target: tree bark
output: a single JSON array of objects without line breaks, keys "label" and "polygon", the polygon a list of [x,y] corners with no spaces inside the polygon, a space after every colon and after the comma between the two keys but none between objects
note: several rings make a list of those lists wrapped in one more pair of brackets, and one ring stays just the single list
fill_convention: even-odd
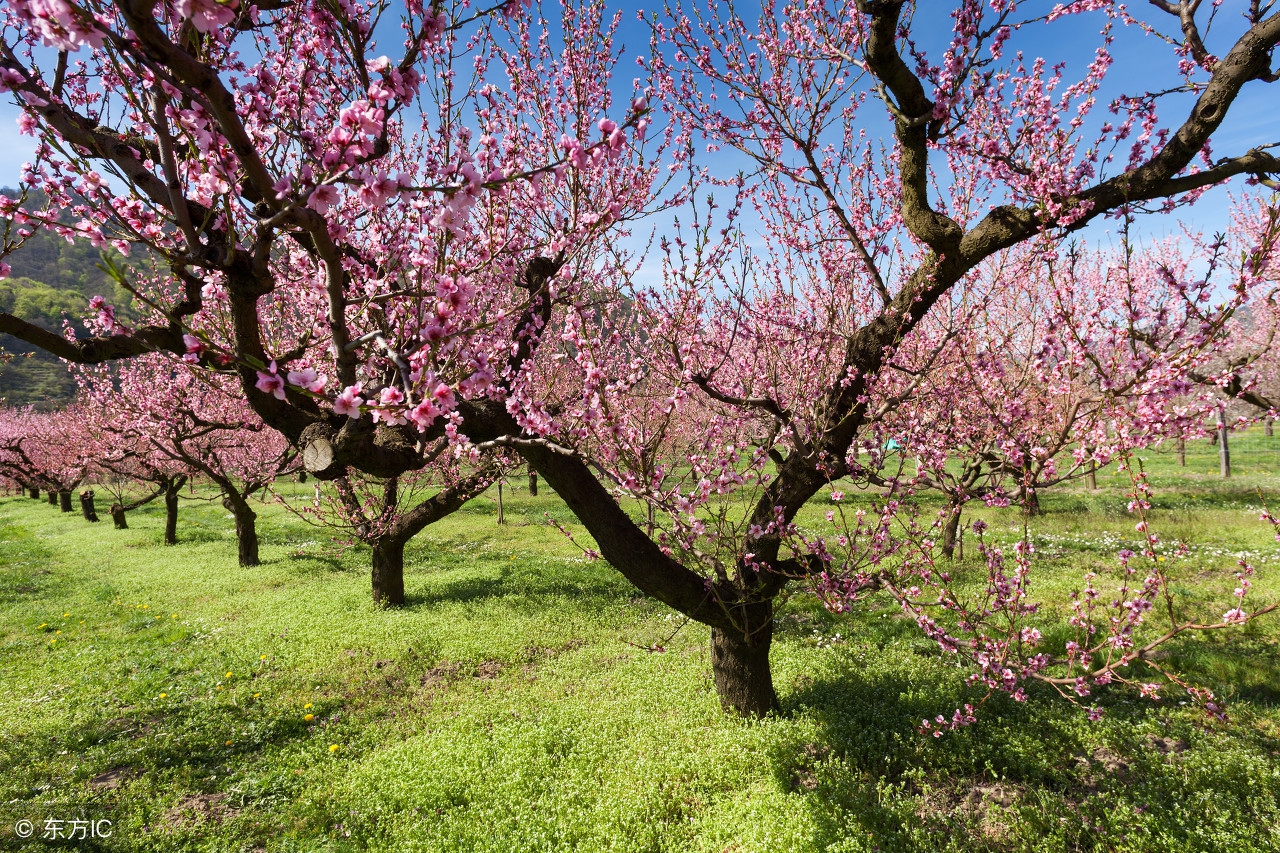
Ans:
[{"label": "tree bark", "polygon": [[119,503],[112,503],[109,509],[114,525],[115,529],[128,529],[125,513],[125,508]]},{"label": "tree bark", "polygon": [[500,479],[497,484],[497,524],[501,525],[505,524],[504,505],[503,483]]},{"label": "tree bark", "polygon": [[95,522],[99,522],[94,503],[94,491],[87,489],[79,493],[79,498],[82,514],[86,521]]},{"label": "tree bark", "polygon": [[40,491],[38,487],[29,487],[29,494],[31,499],[38,500],[40,499]]},{"label": "tree bark", "polygon": [[399,537],[381,536],[373,542],[372,581],[372,594],[374,603],[388,607],[398,607],[404,605],[404,581],[403,577],[405,540]]},{"label": "tree bark", "polygon": [[763,717],[779,709],[779,701],[772,682],[769,655],[773,631],[772,614],[772,600],[751,610],[767,612],[768,618],[749,638],[737,632],[711,628],[712,660],[714,682],[723,710],[747,717]]},{"label": "tree bark", "polygon": [[73,511],[71,500],[71,492],[68,488],[63,490],[59,490],[57,494],[58,498],[58,503],[60,511],[65,513],[69,513]]},{"label": "tree bark", "polygon": [[1267,437],[1273,437],[1274,432],[1273,427],[1273,419],[1269,418],[1264,418],[1264,435]]},{"label": "tree bark", "polygon": [[1038,516],[1042,512],[1037,491],[1034,487],[1023,486],[1020,490],[1020,500],[1026,514],[1030,516]]},{"label": "tree bark", "polygon": [[58,497],[57,492],[52,490],[47,492],[47,501],[49,505],[57,506],[58,501]]},{"label": "tree bark", "polygon": [[528,471],[528,477],[529,495],[532,497],[538,497],[538,476],[536,471],[531,466]]},{"label": "tree bark", "polygon": [[1231,477],[1231,469],[1228,430],[1223,411],[1219,410],[1217,425],[1217,430],[1220,464],[1220,473],[1222,478],[1226,479]]},{"label": "tree bark", "polygon": [[1186,448],[1185,439],[1179,437],[1176,447],[1178,465],[1181,467],[1186,467]]},{"label": "tree bark", "polygon": [[176,531],[179,495],[182,483],[175,480],[165,484],[164,498],[166,513],[166,517],[164,533],[164,545],[177,545]]},{"label": "tree bark", "polygon": [[941,548],[942,556],[949,561],[956,557],[956,548],[962,513],[962,507],[957,505],[950,508],[949,514],[944,524]]},{"label": "tree bark", "polygon": [[228,494],[224,496],[223,505],[233,514],[238,546],[238,564],[242,567],[252,567],[260,565],[259,542],[256,530],[256,514],[248,502],[241,496]]}]

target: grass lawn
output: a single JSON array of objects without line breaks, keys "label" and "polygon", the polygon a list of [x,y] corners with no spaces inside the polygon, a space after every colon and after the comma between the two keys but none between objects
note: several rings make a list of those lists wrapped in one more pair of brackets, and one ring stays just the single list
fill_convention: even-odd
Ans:
[{"label": "grass lawn", "polygon": [[[494,503],[481,499],[412,541],[407,552],[406,609],[380,612],[369,603],[368,549],[338,550],[327,534],[267,505],[261,509],[262,567],[238,569],[230,518],[216,502],[183,504],[177,546],[162,546],[163,509],[154,504],[130,514],[130,530],[117,531],[26,498],[0,498],[0,848],[133,851],[813,851],[932,850],[1271,851],[1280,846],[1280,619],[1173,645],[1170,661],[1229,701],[1230,722],[1212,723],[1170,691],[1158,704],[1105,694],[1100,723],[1039,688],[1025,704],[993,699],[972,727],[936,740],[916,734],[917,723],[973,698],[954,667],[883,601],[839,618],[796,595],[782,607],[773,659],[784,715],[754,724],[722,715],[712,687],[706,631],[641,596],[603,563],[591,562],[542,518],[549,512],[589,542],[552,494],[515,494],[499,528]],[[1152,458],[1157,488],[1153,525],[1167,542],[1186,540],[1191,554],[1178,564],[1179,590],[1193,607],[1220,608],[1236,556],[1246,552],[1259,566],[1256,603],[1280,598],[1276,542],[1257,518],[1260,490],[1280,505],[1280,481],[1257,467],[1224,484],[1206,464],[1179,468],[1166,453]],[[1098,493],[1069,488],[1044,495],[1045,516],[1033,520],[1040,592],[1061,604],[1087,568],[1108,571],[1116,550],[1135,536],[1119,479],[1104,471]],[[38,840],[48,818],[111,820],[110,838],[76,842]],[[1018,536],[1017,510],[982,510],[997,539]],[[37,838],[24,842],[13,833],[19,819],[33,820]],[[643,650],[665,640],[665,654]]]}]

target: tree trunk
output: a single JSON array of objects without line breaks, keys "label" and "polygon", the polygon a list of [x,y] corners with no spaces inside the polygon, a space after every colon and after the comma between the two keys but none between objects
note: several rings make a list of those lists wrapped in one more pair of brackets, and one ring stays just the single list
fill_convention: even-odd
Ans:
[{"label": "tree trunk", "polygon": [[57,492],[58,496],[59,508],[61,512],[68,513],[73,511],[71,499],[71,490],[64,489]]},{"label": "tree trunk", "polygon": [[503,484],[501,480],[497,484],[497,524],[502,526],[505,522],[504,513],[504,505]]},{"label": "tree trunk", "polygon": [[1087,489],[1097,491],[1097,465],[1092,456],[1093,452],[1093,448],[1084,448],[1090,457],[1088,461],[1088,470],[1086,476]]},{"label": "tree trunk", "polygon": [[1231,474],[1230,453],[1229,448],[1228,429],[1224,414],[1220,409],[1218,417],[1217,429],[1220,463],[1220,472],[1222,479],[1230,478]]},{"label": "tree trunk", "polygon": [[1041,509],[1037,491],[1034,487],[1022,486],[1020,490],[1020,501],[1027,515],[1032,516],[1037,516],[1041,514]]},{"label": "tree trunk", "polygon": [[109,509],[109,512],[113,520],[115,529],[128,529],[124,507],[119,503],[112,503]]},{"label": "tree trunk", "polygon": [[384,536],[375,540],[373,546],[372,577],[372,595],[374,603],[387,607],[398,607],[404,605],[404,586],[403,573],[405,540],[397,537]]},{"label": "tree trunk", "polygon": [[1267,437],[1273,437],[1273,419],[1269,418],[1264,418],[1264,435]]},{"label": "tree trunk", "polygon": [[181,484],[177,482],[166,484],[164,495],[166,514],[164,534],[164,545],[177,545],[176,531],[179,495]]},{"label": "tree trunk", "polygon": [[38,487],[29,487],[29,494],[31,499],[38,500],[40,499],[40,491]]},{"label": "tree trunk", "polygon": [[256,514],[247,501],[243,497],[224,496],[223,505],[233,513],[238,546],[238,562],[241,567],[251,567],[260,565],[259,544],[256,528]]},{"label": "tree trunk", "polygon": [[1181,467],[1186,467],[1186,448],[1185,439],[1179,437],[1176,447],[1178,465]]},{"label": "tree trunk", "polygon": [[96,511],[94,501],[94,491],[86,489],[79,494],[79,498],[82,514],[86,521],[95,522],[99,521]]},{"label": "tree trunk", "polygon": [[737,633],[714,628],[711,632],[713,676],[716,689],[723,709],[747,717],[762,717],[779,709],[779,702],[772,682],[769,658],[773,629],[772,614],[772,601],[751,608],[753,615],[763,614],[768,617],[748,639]]},{"label": "tree trunk", "polygon": [[952,560],[956,555],[956,548],[962,513],[962,507],[957,505],[950,508],[950,512],[944,524],[941,548],[942,556],[948,560]]},{"label": "tree trunk", "polygon": [[48,491],[47,496],[47,500],[48,504],[53,506],[57,506],[58,500],[58,496],[56,491]]},{"label": "tree trunk", "polygon": [[529,493],[531,497],[537,497],[538,493],[538,476],[535,470],[531,466],[528,471],[528,479]]}]

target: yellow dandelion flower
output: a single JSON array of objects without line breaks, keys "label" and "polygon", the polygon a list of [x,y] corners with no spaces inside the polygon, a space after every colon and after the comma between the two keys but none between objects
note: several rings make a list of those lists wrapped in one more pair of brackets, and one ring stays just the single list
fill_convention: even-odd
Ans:
[{"label": "yellow dandelion flower", "polygon": [[38,628],[37,630],[43,629],[47,627],[48,627],[48,623],[42,623]]},{"label": "yellow dandelion flower", "polygon": [[68,618],[70,615],[70,613],[68,612],[63,614],[63,618]]},{"label": "yellow dandelion flower", "polygon": [[305,704],[304,705],[304,710],[307,709],[311,709],[313,706],[313,704],[309,702]]},{"label": "yellow dandelion flower", "polygon": [[58,630],[54,633],[59,634],[63,633],[62,632],[61,630]]},{"label": "yellow dandelion flower", "polygon": [[269,657],[265,654],[264,654],[260,656],[260,660],[265,661]]},{"label": "yellow dandelion flower", "polygon": [[254,693],[253,696],[254,699],[259,698],[261,694],[259,693]]},{"label": "yellow dandelion flower", "polygon": [[159,694],[159,698],[163,699],[167,697],[167,693],[163,692]]},{"label": "yellow dandelion flower", "polygon": [[227,740],[225,743],[226,746],[231,746],[233,742],[232,740]]},{"label": "yellow dandelion flower", "polygon": [[314,721],[314,714],[310,713],[304,715],[304,721],[309,722]]},{"label": "yellow dandelion flower", "polygon": [[233,672],[229,671],[228,671],[225,676],[227,678],[232,678],[233,676]]},{"label": "yellow dandelion flower", "polygon": [[329,752],[333,753],[337,752],[341,747],[337,744],[331,744],[329,747]]},{"label": "yellow dandelion flower", "polygon": [[219,684],[220,685],[217,685],[216,689],[220,691],[224,689],[223,685]]}]

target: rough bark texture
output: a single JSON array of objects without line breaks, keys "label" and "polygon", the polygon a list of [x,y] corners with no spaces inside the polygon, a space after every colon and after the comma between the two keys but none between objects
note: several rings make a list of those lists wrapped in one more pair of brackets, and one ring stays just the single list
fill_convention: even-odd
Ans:
[{"label": "rough bark texture", "polygon": [[373,601],[381,606],[396,607],[404,605],[404,581],[403,577],[405,540],[398,537],[384,536],[376,540],[373,545],[372,590]]},{"label": "rough bark texture", "polygon": [[[714,682],[723,710],[744,716],[762,717],[779,709],[779,701],[772,682],[769,657],[773,628],[771,619],[747,640],[740,632],[711,628],[712,660]],[[768,608],[771,614],[773,608],[770,602]]]},{"label": "rough bark texture", "polygon": [[31,499],[38,500],[40,499],[40,491],[38,487],[30,487],[28,491]]},{"label": "rough bark texture", "polygon": [[178,515],[178,503],[181,484],[175,483],[169,483],[165,489],[164,496],[166,515],[164,534],[164,545],[177,545],[176,530]]},{"label": "rough bark texture", "polygon": [[941,547],[941,551],[944,558],[950,560],[955,558],[957,549],[958,535],[963,509],[959,506],[952,506],[944,526]]},{"label": "rough bark texture", "polygon": [[1218,442],[1220,466],[1220,476],[1225,479],[1231,477],[1231,468],[1228,429],[1227,425],[1223,420],[1219,420],[1217,427]]},{"label": "rough bark texture", "polygon": [[233,514],[238,546],[238,562],[241,567],[251,567],[260,565],[259,542],[256,530],[256,513],[247,501],[238,495],[233,496],[229,494],[224,496],[223,505]]},{"label": "rough bark texture", "polygon": [[99,521],[96,511],[94,501],[94,492],[91,490],[84,490],[79,494],[79,498],[82,514],[86,521],[95,522]]},{"label": "rough bark texture", "polygon": [[71,499],[71,490],[61,490],[57,493],[58,499],[58,504],[61,512],[68,513],[73,511]]},{"label": "rough bark texture", "polygon": [[128,527],[125,512],[125,508],[119,503],[112,503],[109,510],[111,516],[114,524],[115,529],[127,529]]},{"label": "rough bark texture", "polygon": [[57,506],[58,501],[58,496],[56,491],[49,491],[47,494],[47,501],[49,505]]},{"label": "rough bark texture", "polygon": [[538,476],[536,471],[531,467],[528,472],[528,479],[529,493],[531,497],[538,497]]}]

